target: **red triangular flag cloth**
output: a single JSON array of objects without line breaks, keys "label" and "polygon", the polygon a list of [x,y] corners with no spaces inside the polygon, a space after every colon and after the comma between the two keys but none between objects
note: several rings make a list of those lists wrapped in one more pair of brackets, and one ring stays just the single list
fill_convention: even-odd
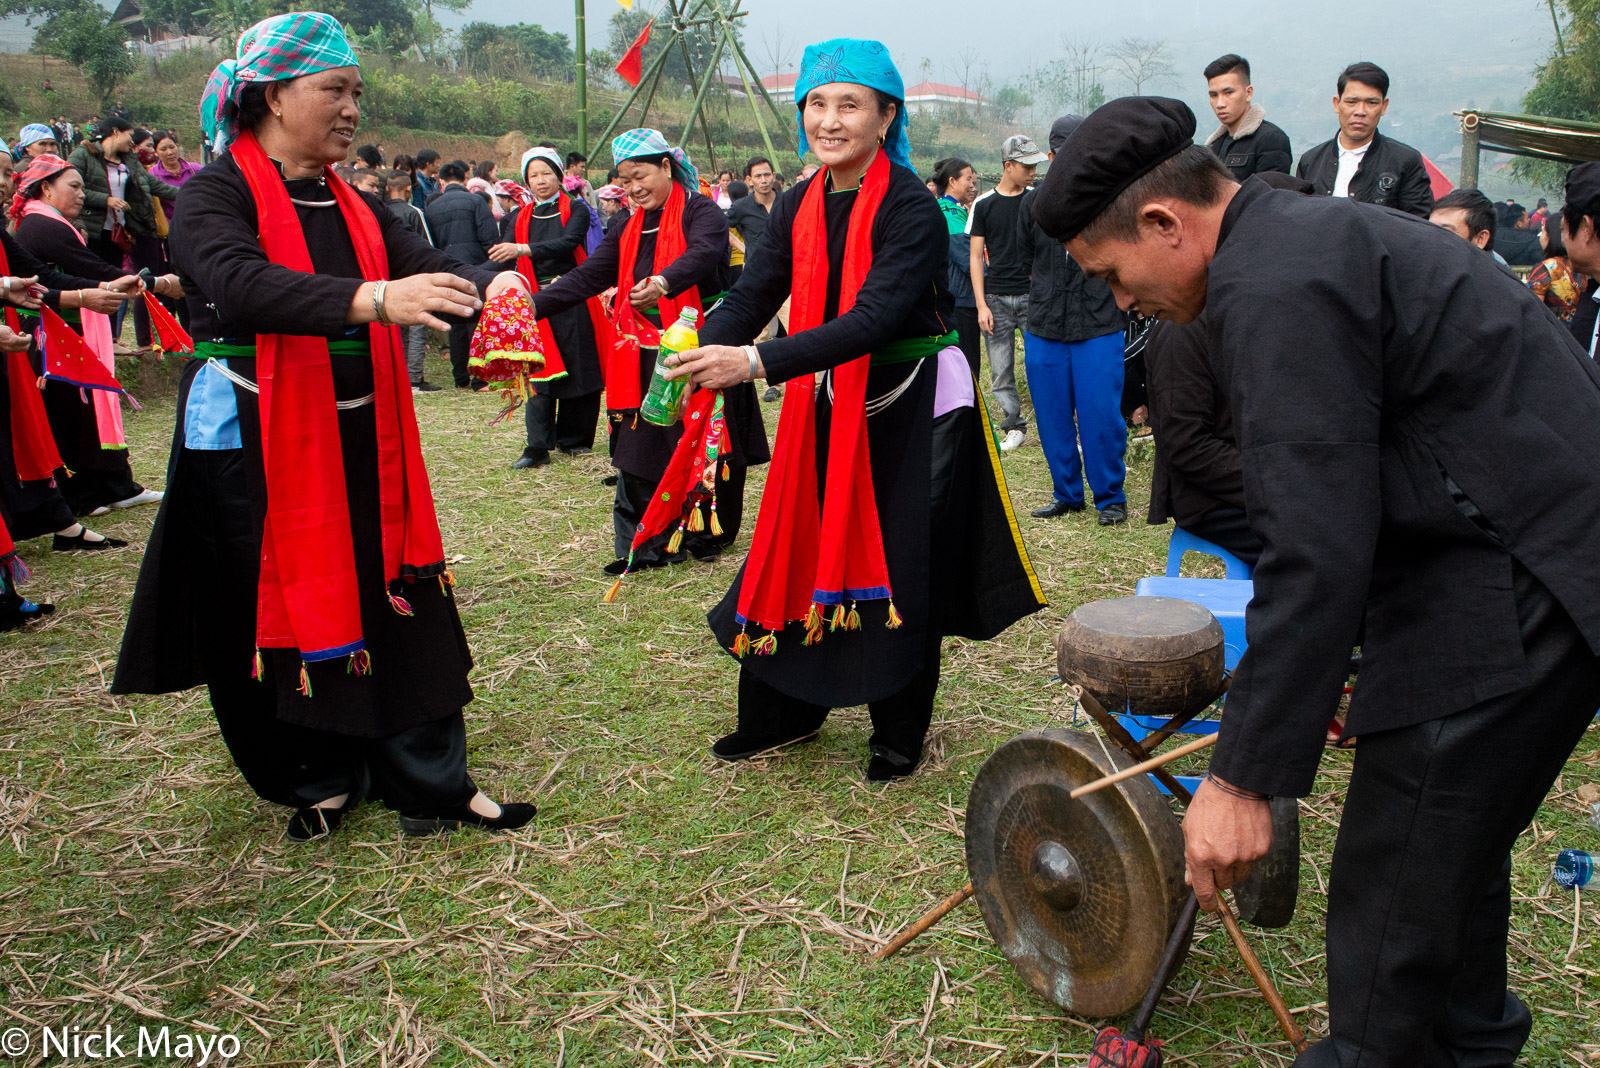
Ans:
[{"label": "red triangular flag cloth", "polygon": [[[589,298],[586,304],[598,352],[603,355],[611,344],[612,328],[601,296]],[[547,373],[535,380],[548,381],[567,373],[553,334],[545,320],[539,320],[540,335],[547,361]],[[532,215],[535,203],[521,207],[514,226],[514,240],[520,244],[529,244]],[[539,287],[533,262],[529,257],[524,256],[517,259],[516,269],[528,285],[530,293],[538,293]],[[558,194],[559,218],[564,228],[571,219],[572,199],[565,192]],[[587,260],[587,253],[581,240],[572,250],[576,263],[581,266]],[[559,367],[559,374],[552,371]]]},{"label": "red triangular flag cloth", "polygon": [[54,311],[45,304],[39,308],[43,338],[45,377],[83,388],[123,393],[123,389],[95,351]]},{"label": "red triangular flag cloth", "polygon": [[[348,656],[357,672],[369,666],[362,629],[348,499],[327,339],[302,335],[258,334],[257,376],[267,501],[257,608],[257,647],[298,649],[305,663]],[[440,576],[441,585],[448,580],[439,529],[423,459],[399,330],[372,322],[369,327],[377,441],[381,546],[386,592],[395,611],[409,616],[411,607],[391,590],[398,580]],[[281,177],[251,132],[244,132],[230,150],[255,200],[261,247],[271,262],[305,274],[314,270],[302,228]],[[353,189],[325,168],[325,176],[350,236],[362,278],[372,281],[388,279],[387,259],[378,221]],[[310,696],[309,678],[302,669],[302,692]]]},{"label": "red triangular flag cloth", "polygon": [[173,315],[152,292],[146,290],[143,295],[150,319],[159,343],[153,347],[162,352],[170,353],[193,354],[194,348],[192,339]]},{"label": "red triangular flag cloth", "polygon": [[[565,377],[566,371],[560,368],[555,375],[547,375],[549,350],[544,348],[548,327],[534,321],[532,307],[526,294],[514,287],[502,291],[484,305],[469,345],[468,365],[473,374],[487,383],[506,383],[505,397],[508,406],[491,421],[491,426],[506,418],[530,398],[530,382]],[[559,354],[555,358],[559,369]]]},{"label": "red triangular flag cloth", "polygon": [[676,521],[678,526],[667,546],[667,553],[678,552],[685,531],[697,533],[708,528],[718,537],[723,533],[716,510],[715,485],[723,457],[729,453],[724,413],[724,401],[720,390],[698,390],[690,399],[683,416],[684,428],[664,474],[652,497],[630,546],[628,566],[603,599],[608,603],[614,600],[622,581],[631,568],[634,553],[642,544],[664,532]]},{"label": "red triangular flag cloth", "polygon": [[[604,361],[606,404],[608,410],[621,411],[638,408],[641,402],[640,347],[658,347],[660,334],[657,328],[633,308],[629,295],[635,284],[635,270],[643,229],[645,211],[635,210],[626,223],[619,244],[619,267],[613,307],[614,319],[613,347],[609,358]],[[675,181],[660,216],[653,259],[652,273],[658,274],[683,255],[687,248],[682,219],[687,196],[681,184]],[[692,286],[675,298],[662,297],[657,306],[661,325],[668,327],[677,321],[683,309],[691,307],[701,313],[699,290]],[[703,325],[703,313],[697,314],[697,328]]]},{"label": "red triangular flag cloth", "polygon": [[[55,469],[63,466],[50,428],[40,392],[35,386],[36,375],[25,352],[6,353],[12,451],[19,482],[51,480]],[[7,306],[4,311],[4,322],[14,333],[23,334],[20,320],[15,310]],[[0,274],[9,274],[11,270],[3,247],[0,243]]]},{"label": "red triangular flag cloth", "polygon": [[642,52],[649,39],[654,20],[651,19],[623,55],[614,69],[621,78],[632,86],[638,86],[642,76]]},{"label": "red triangular flag cloth", "polygon": [[[807,645],[822,639],[824,608],[833,608],[831,628],[857,629],[861,623],[853,601],[888,599],[888,627],[902,623],[893,604],[870,470],[865,395],[871,355],[865,355],[831,369],[833,397],[824,500],[819,513],[817,502],[814,389],[786,388],[773,458],[741,584],[736,619],[773,632],[752,643],[744,632],[735,640],[734,654],[774,652],[777,634],[790,622],[805,621]],[[827,174],[820,174],[810,183],[795,216],[793,231],[793,288],[789,328],[791,334],[821,325],[828,288],[829,267],[824,200]],[[840,316],[851,308],[872,264],[871,231],[888,185],[891,164],[881,149],[864,176],[849,222],[838,305]]]}]

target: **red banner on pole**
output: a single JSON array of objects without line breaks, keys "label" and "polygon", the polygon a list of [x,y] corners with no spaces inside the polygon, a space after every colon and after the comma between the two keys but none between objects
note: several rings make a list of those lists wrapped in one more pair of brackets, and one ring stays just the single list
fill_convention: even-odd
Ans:
[{"label": "red banner on pole", "polygon": [[654,20],[652,19],[644,28],[621,58],[615,68],[618,75],[632,86],[638,86],[642,76],[642,52],[649,39]]}]

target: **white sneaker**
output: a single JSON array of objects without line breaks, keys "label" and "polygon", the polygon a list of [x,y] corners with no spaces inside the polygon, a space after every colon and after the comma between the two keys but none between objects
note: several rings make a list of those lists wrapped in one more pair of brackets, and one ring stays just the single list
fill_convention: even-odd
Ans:
[{"label": "white sneaker", "polygon": [[147,504],[160,502],[165,494],[161,491],[146,490],[136,496],[112,503],[110,507],[118,510],[131,508]]},{"label": "white sneaker", "polygon": [[1014,428],[1006,432],[1000,446],[1001,451],[1013,451],[1024,442],[1024,431]]}]

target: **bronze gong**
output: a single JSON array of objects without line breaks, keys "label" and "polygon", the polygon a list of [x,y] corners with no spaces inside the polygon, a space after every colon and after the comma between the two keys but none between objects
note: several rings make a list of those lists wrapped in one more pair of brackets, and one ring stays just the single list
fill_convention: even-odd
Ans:
[{"label": "bronze gong", "polygon": [[1200,710],[1219,694],[1224,667],[1224,636],[1221,626],[1208,609],[1192,601],[1156,596],[1135,596],[1094,601],[1076,608],[1063,623],[1056,637],[1058,670],[1064,682],[1080,685],[1113,714],[1129,711],[1139,715],[1166,717]]},{"label": "bronze gong", "polygon": [[965,847],[974,894],[990,933],[1017,973],[1033,990],[1077,1016],[1112,1017],[1136,1007],[1153,978],[1185,898],[1182,835],[1175,814],[1145,775],[1072,801],[1067,795],[1074,789],[1133,764],[1130,758],[1087,733],[1064,729],[1042,729],[1019,735],[998,748],[975,776],[966,812]]}]

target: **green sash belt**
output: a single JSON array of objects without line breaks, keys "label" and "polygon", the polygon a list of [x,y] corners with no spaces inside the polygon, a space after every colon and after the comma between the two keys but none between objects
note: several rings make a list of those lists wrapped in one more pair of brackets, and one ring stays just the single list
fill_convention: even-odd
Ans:
[{"label": "green sash belt", "polygon": [[871,354],[870,366],[874,367],[901,363],[933,356],[947,347],[957,344],[957,332],[953,330],[943,335],[897,339],[885,344]]},{"label": "green sash belt", "polygon": [[[60,308],[56,309],[62,319],[70,324],[81,325],[81,317],[79,309],[70,309]],[[40,320],[41,316],[39,310],[13,306],[11,310],[16,311],[20,317],[32,320]]]},{"label": "green sash belt", "polygon": [[[251,343],[208,341],[196,341],[194,359],[202,359],[255,358],[257,354],[256,345]],[[369,342],[363,340],[343,339],[328,340],[329,354],[365,356],[370,352]]]}]

